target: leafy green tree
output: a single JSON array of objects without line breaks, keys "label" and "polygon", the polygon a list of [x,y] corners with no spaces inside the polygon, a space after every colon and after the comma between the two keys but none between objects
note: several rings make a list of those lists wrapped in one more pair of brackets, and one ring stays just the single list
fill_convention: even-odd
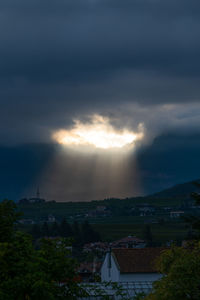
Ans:
[{"label": "leafy green tree", "polygon": [[[195,201],[198,206],[200,203],[200,194],[198,193],[192,193],[191,195],[192,197]],[[200,189],[200,183],[198,182],[193,182],[193,183],[196,187]]]},{"label": "leafy green tree", "polygon": [[34,239],[37,239],[41,237],[42,235],[41,229],[39,225],[38,224],[34,224],[32,227],[31,232],[30,232]]},{"label": "leafy green tree", "polygon": [[[15,212],[15,204],[4,202],[0,204],[1,218],[0,216],[1,231],[2,235],[0,245],[0,300],[39,300],[76,299],[84,292],[79,286],[76,270],[77,266],[76,262],[72,257],[71,252],[69,249],[69,243],[67,239],[54,239],[46,238],[41,241],[40,250],[34,249],[31,236],[27,234],[14,230],[14,223],[18,216]],[[7,229],[9,229],[9,234],[7,233]]]},{"label": "leafy green tree", "polygon": [[69,249],[67,248],[68,242],[62,239],[43,239],[40,250],[34,250],[30,236],[19,232],[16,235],[13,241],[9,243],[1,243],[0,246],[0,299],[10,300],[37,299],[77,299],[78,295],[82,292],[78,284],[78,279],[76,271],[75,272],[77,266],[75,261],[71,256]]},{"label": "leafy green tree", "polygon": [[[186,219],[190,225],[190,229],[188,233],[188,239],[196,239],[196,242],[188,243],[186,248],[177,247],[173,247],[172,249],[165,251],[159,260],[158,265],[158,269],[164,276],[154,284],[153,292],[147,297],[144,299],[151,300],[175,300],[179,299],[184,300],[190,299],[192,300],[196,300],[200,299],[200,244],[199,240],[200,236],[200,217],[192,216]],[[196,200],[196,204],[200,204],[200,194],[194,192],[191,196]],[[200,184],[195,182],[194,184],[200,188]],[[196,231],[196,235],[194,234]]]},{"label": "leafy green tree", "polygon": [[7,243],[0,243],[0,299],[10,300],[19,299],[36,299],[32,294],[38,294],[35,289],[35,285],[38,286],[38,282],[42,281],[43,274],[38,269],[36,253],[32,245],[31,238],[23,233],[17,232],[13,240]]},{"label": "leafy green tree", "polygon": [[44,222],[41,229],[41,236],[44,237],[49,237],[50,235],[50,230],[47,222]]},{"label": "leafy green tree", "polygon": [[71,227],[69,223],[67,222],[65,218],[61,221],[60,228],[60,233],[62,237],[71,237],[73,236],[73,232]]},{"label": "leafy green tree", "polygon": [[82,237],[82,236],[79,223],[76,220],[73,224],[73,231],[74,245],[78,247],[82,245],[83,242]]},{"label": "leafy green tree", "polygon": [[5,200],[0,203],[0,242],[6,242],[12,239],[13,234],[16,221],[20,218],[21,215],[22,214],[16,211],[16,206],[14,202],[10,200]]},{"label": "leafy green tree", "polygon": [[86,221],[82,224],[82,234],[84,243],[95,242],[100,240],[100,236],[98,232],[95,231],[89,223],[90,222]]},{"label": "leafy green tree", "polygon": [[[186,239],[195,239],[199,240],[200,238],[200,217],[198,216],[188,216],[184,218],[186,222],[190,225],[190,227],[187,234]],[[192,193],[191,196],[195,201],[196,206],[197,205],[200,205],[200,194],[195,192],[196,193]],[[200,183],[196,182],[193,182],[195,186],[199,188],[200,190]]]},{"label": "leafy green tree", "polygon": [[153,290],[151,294],[144,299],[149,300],[175,300],[179,299],[184,300],[190,299],[192,300],[196,300],[200,299],[200,244],[198,243],[195,247],[186,249],[182,248],[174,247],[171,249],[164,252],[160,259],[158,263],[158,268],[160,272],[164,275],[161,279],[155,282]]},{"label": "leafy green tree", "polygon": [[59,226],[57,222],[53,222],[53,223],[50,230],[50,234],[52,237],[56,237],[60,236],[60,230]]},{"label": "leafy green tree", "polygon": [[[55,299],[77,299],[78,295],[81,295],[83,291],[81,289],[78,284],[79,280],[76,270],[77,266],[77,262],[72,258],[71,252],[69,249],[69,243],[67,239],[63,239],[57,238],[59,239],[42,239],[41,250],[39,251],[40,265],[41,270],[46,274],[48,282],[54,282],[53,286],[54,288]],[[60,298],[57,296],[60,295]]]}]

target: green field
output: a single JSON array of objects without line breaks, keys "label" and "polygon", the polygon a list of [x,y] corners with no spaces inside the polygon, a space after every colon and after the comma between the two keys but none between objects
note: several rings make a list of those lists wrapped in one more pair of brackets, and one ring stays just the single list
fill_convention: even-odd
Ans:
[{"label": "green field", "polygon": [[[159,199],[153,198],[146,197],[142,198],[129,198],[121,200],[119,199],[109,199],[100,201],[82,202],[51,202],[27,204],[18,204],[18,209],[24,214],[24,218],[31,219],[37,221],[44,220],[49,214],[53,214],[56,218],[56,219],[60,220],[63,218],[69,218],[70,216],[74,216],[80,214],[85,214],[92,210],[95,210],[97,206],[102,205],[107,207],[112,213],[114,215],[119,219],[118,223],[120,222],[120,216],[124,210],[130,211],[130,209],[136,205],[144,203],[148,203],[150,205],[161,208],[165,206],[176,207],[182,205],[182,200],[178,198],[171,199]],[[133,218],[129,220],[131,222],[133,222]],[[111,222],[115,222],[114,218]]]},{"label": "green field", "polygon": [[[163,206],[170,206],[172,210],[181,205],[181,199],[167,199],[136,198],[132,199],[126,199],[122,200],[116,199],[110,199],[102,201],[82,202],[70,202],[60,203],[52,202],[28,204],[18,204],[18,210],[23,212],[22,218],[27,219],[32,219],[37,223],[42,224],[48,217],[48,215],[53,215],[58,223],[64,218],[70,223],[77,221],[82,224],[87,219],[92,226],[100,233],[103,241],[113,241],[129,235],[134,235],[141,238],[144,238],[144,232],[145,224],[150,224],[154,243],[159,244],[165,244],[171,240],[180,242],[179,241],[184,240],[188,232],[188,228],[182,219],[178,219],[174,220],[169,218],[169,212],[164,211]],[[131,208],[140,203],[146,203],[157,206],[156,214],[149,216],[136,216],[128,214],[131,210]],[[86,218],[85,215],[89,212],[96,209],[98,205],[104,205],[111,211],[111,215],[106,217],[101,216]]]}]

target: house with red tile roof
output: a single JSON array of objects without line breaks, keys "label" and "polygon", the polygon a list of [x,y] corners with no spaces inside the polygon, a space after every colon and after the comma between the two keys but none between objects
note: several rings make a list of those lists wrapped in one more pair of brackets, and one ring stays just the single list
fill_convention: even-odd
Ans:
[{"label": "house with red tile roof", "polygon": [[132,236],[130,235],[121,239],[111,243],[111,247],[114,248],[144,248],[146,246],[146,242],[144,240],[140,239],[135,236]]},{"label": "house with red tile roof", "polygon": [[130,282],[147,281],[152,282],[158,280],[163,276],[157,271],[156,264],[157,260],[166,248],[139,248],[141,249],[133,248],[122,248],[118,249],[116,248],[106,254],[104,261],[101,268],[101,281],[122,282]]},{"label": "house with red tile roof", "polygon": [[82,282],[90,282],[94,281],[94,277],[98,275],[99,277],[100,275],[100,271],[101,265],[102,263],[95,260],[92,262],[84,262],[79,265],[78,270],[77,270],[79,275]]},{"label": "house with red tile roof", "polygon": [[98,251],[104,253],[106,253],[109,249],[109,244],[105,242],[90,242],[92,243],[85,244],[83,247],[83,251],[86,252]]}]

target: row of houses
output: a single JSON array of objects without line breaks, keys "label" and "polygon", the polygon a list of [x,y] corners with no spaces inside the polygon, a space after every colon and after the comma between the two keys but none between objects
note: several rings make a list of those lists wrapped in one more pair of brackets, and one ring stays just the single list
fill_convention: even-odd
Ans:
[{"label": "row of houses", "polygon": [[41,223],[41,224],[45,222],[48,223],[53,223],[57,221],[54,215],[49,214],[48,217],[43,220],[39,221],[36,222],[35,220],[31,219],[21,219],[20,218],[19,223],[26,225],[31,225]]},{"label": "row of houses", "polygon": [[123,238],[110,243],[104,242],[97,242],[89,243],[84,245],[83,250],[85,252],[90,252],[97,251],[105,253],[111,248],[143,248],[146,246],[146,242],[145,241],[134,236],[129,235],[129,236]]}]

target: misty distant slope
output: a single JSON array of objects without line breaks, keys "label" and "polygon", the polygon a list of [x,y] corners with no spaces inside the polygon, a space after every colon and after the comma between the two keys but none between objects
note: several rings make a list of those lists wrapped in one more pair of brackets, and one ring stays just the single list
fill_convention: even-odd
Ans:
[{"label": "misty distant slope", "polygon": [[199,179],[188,182],[182,184],[178,184],[170,188],[166,189],[162,191],[148,196],[148,197],[161,198],[181,198],[191,198],[191,193],[195,192],[199,192],[200,194],[200,188],[199,188],[193,183],[198,182],[200,183],[200,179]]}]

